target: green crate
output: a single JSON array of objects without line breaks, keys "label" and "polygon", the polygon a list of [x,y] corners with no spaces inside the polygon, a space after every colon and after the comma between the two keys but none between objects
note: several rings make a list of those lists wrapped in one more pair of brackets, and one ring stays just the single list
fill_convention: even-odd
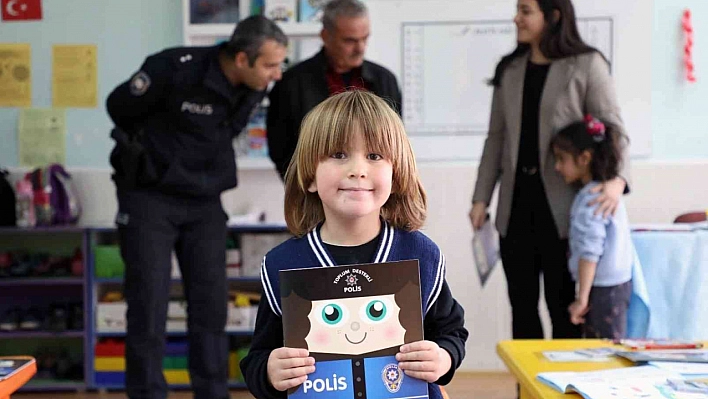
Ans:
[{"label": "green crate", "polygon": [[95,275],[100,278],[123,277],[125,268],[120,252],[120,247],[117,245],[97,245],[93,247],[94,255]]},{"label": "green crate", "polygon": [[184,370],[188,369],[188,360],[187,356],[167,356],[163,358],[163,370]]}]

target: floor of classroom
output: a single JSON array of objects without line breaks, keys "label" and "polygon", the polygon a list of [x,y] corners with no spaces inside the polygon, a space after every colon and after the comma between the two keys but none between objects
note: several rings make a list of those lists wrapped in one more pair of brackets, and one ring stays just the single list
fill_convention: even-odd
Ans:
[{"label": "floor of classroom", "polygon": [[[465,398],[504,399],[516,399],[516,383],[513,377],[507,373],[489,373],[459,372],[454,379],[446,388],[451,399]],[[45,399],[49,398],[56,399],[112,399],[125,398],[124,392],[76,392],[72,393],[20,393],[12,395],[12,399]],[[193,398],[190,391],[174,391],[169,394],[169,399],[184,399]],[[248,399],[254,397],[244,390],[231,390],[231,399]]]}]

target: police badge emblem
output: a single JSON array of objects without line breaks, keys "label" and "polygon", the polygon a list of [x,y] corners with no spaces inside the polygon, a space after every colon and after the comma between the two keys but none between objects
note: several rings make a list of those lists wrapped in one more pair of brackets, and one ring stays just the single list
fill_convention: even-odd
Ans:
[{"label": "police badge emblem", "polygon": [[395,393],[399,391],[401,387],[403,381],[404,375],[399,369],[397,364],[392,363],[385,366],[382,371],[382,379],[387,390],[391,393]]},{"label": "police badge emblem", "polygon": [[130,85],[130,92],[135,96],[140,96],[144,94],[148,89],[150,85],[151,81],[149,76],[143,71],[139,71],[139,72],[135,74],[131,80]]},{"label": "police badge emblem", "polygon": [[345,282],[346,280],[347,285],[352,286],[356,285],[358,281],[357,277],[354,275],[350,275],[346,277]]}]

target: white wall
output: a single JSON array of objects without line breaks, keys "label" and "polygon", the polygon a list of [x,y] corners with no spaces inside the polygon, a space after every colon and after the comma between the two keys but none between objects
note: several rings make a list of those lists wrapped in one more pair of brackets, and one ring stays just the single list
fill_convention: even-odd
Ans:
[{"label": "white wall", "polygon": [[[652,43],[652,83],[652,110],[651,117],[654,140],[653,156],[662,159],[708,158],[708,136],[705,131],[708,124],[708,114],[704,111],[708,92],[708,49],[705,44],[708,39],[708,3],[704,0],[654,0],[654,21]],[[680,21],[684,9],[691,9],[694,34],[693,58],[697,80],[694,84],[686,81],[683,60],[684,33],[680,28]]]},{"label": "white wall", "polygon": [[[94,108],[76,108],[70,107],[66,109],[66,165],[73,167],[109,167],[108,159],[113,143],[109,136],[112,124],[105,110],[104,102],[110,91],[136,71],[147,55],[165,48],[179,45],[182,41],[181,4],[176,0],[131,0],[109,1],[81,0],[42,1],[42,21],[26,21],[0,22],[0,40],[4,43],[29,43],[31,48],[32,107],[52,107],[52,44],[95,44],[97,48],[98,105]],[[19,165],[17,132],[19,107],[0,107],[0,165],[4,167]]]}]

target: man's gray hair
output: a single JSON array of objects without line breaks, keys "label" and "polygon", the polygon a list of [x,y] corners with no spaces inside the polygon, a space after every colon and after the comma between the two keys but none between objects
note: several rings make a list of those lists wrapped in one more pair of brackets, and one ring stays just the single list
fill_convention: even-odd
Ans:
[{"label": "man's gray hair", "polygon": [[333,31],[336,27],[336,20],[341,17],[349,18],[364,17],[368,17],[368,10],[365,4],[358,0],[331,0],[324,6],[322,22],[324,30]]}]

